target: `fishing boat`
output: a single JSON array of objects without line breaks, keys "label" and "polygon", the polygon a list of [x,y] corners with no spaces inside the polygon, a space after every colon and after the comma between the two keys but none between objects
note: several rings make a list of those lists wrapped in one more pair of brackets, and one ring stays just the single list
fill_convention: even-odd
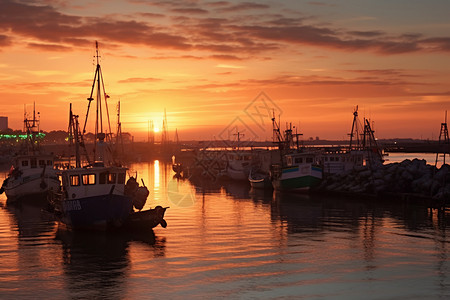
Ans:
[{"label": "fishing boat", "polygon": [[243,181],[247,180],[249,174],[251,163],[252,157],[252,153],[243,151],[232,151],[226,154],[227,160],[226,175],[233,180]]},{"label": "fishing boat", "polygon": [[321,182],[323,174],[323,170],[319,163],[316,155],[312,152],[301,152],[297,153],[285,154],[285,164],[276,164],[272,166],[271,173],[271,180],[274,189],[280,191],[307,191],[311,188],[318,185]]},{"label": "fishing boat", "polygon": [[[302,134],[294,133],[291,125],[284,131],[284,135],[282,135],[278,124],[274,118],[272,118],[275,142],[278,143],[278,147],[281,158],[280,163],[271,165],[270,175],[273,188],[278,191],[307,191],[321,182],[323,175],[323,170],[320,164],[318,153],[313,149],[308,149],[304,147],[300,147],[298,137]],[[296,142],[293,141],[295,137]]]},{"label": "fishing boat", "polygon": [[49,192],[59,190],[60,182],[57,175],[57,171],[54,166],[54,155],[43,152],[40,146],[40,140],[41,134],[39,130],[39,124],[40,120],[36,119],[35,106],[33,104],[33,116],[30,120],[25,113],[24,124],[24,129],[26,133],[24,136],[25,140],[24,147],[18,154],[14,156],[11,168],[0,189],[0,193],[5,192],[8,202],[11,203],[23,199],[29,199],[33,201],[45,200]]},{"label": "fishing boat", "polygon": [[323,167],[324,174],[338,174],[346,172],[355,168],[365,166],[376,167],[380,165],[384,162],[383,158],[383,154],[381,150],[378,146],[372,129],[368,120],[364,119],[363,125],[359,120],[358,115],[358,107],[357,105],[353,113],[353,119],[349,143],[348,147],[330,147],[322,150],[319,157],[320,163]]},{"label": "fishing boat", "polygon": [[240,138],[242,135],[242,133],[238,132],[235,134],[237,137],[237,147],[231,151],[227,151],[226,156],[226,173],[227,177],[233,180],[240,181],[244,181],[248,180],[248,177],[251,165],[252,159],[252,153],[248,151],[240,149]]},{"label": "fishing boat", "polygon": [[[139,186],[136,177],[130,177],[126,182],[127,168],[122,166],[119,159],[112,157],[107,158],[106,151],[111,143],[111,128],[104,130],[101,120],[106,118],[101,115],[103,102],[107,112],[107,97],[103,84],[103,78],[99,61],[98,46],[96,42],[97,66],[91,92],[83,131],[79,130],[78,115],[73,114],[71,105],[70,109],[69,130],[71,142],[75,147],[75,166],[62,171],[62,192],[51,200],[54,205],[55,211],[61,222],[65,224],[72,229],[87,229],[104,230],[115,229],[137,223],[143,226],[155,227],[160,223],[164,228],[167,224],[164,219],[165,208],[151,209],[145,213],[141,211],[147,199],[149,192],[145,185]],[[94,90],[97,91],[95,132],[94,157],[90,157],[86,150],[83,135],[86,131],[86,126],[88,118],[90,105],[93,100]],[[85,160],[83,165],[81,155],[81,149],[84,149]]]}]

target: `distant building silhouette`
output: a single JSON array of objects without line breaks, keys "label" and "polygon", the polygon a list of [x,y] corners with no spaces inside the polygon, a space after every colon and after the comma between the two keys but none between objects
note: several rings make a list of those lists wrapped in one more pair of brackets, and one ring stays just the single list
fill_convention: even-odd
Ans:
[{"label": "distant building silhouette", "polygon": [[8,128],[8,117],[0,116],[0,131],[6,131]]}]

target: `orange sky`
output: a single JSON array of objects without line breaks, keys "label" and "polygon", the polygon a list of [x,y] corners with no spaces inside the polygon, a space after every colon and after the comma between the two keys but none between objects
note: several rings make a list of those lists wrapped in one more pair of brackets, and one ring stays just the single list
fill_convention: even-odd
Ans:
[{"label": "orange sky", "polygon": [[177,128],[181,139],[219,139],[231,137],[238,129],[248,139],[264,140],[272,137],[270,117],[272,110],[281,116],[282,125],[291,121],[305,136],[332,139],[347,138],[351,125],[353,108],[358,104],[360,116],[372,119],[378,138],[412,137],[437,139],[450,99],[450,2],[445,0],[408,0],[386,1],[353,0],[343,1],[216,1],[174,0],[170,1],[116,0],[75,1],[55,0],[23,1],[1,0],[0,5],[0,115],[9,117],[9,128],[22,129],[24,104],[30,112],[34,101],[41,116],[41,130],[67,129],[69,103],[73,103],[74,110],[83,122],[95,68],[93,58],[95,51],[94,41],[99,40],[102,67],[113,121],[117,102],[121,100],[121,117],[123,131],[131,132],[138,141],[146,139],[149,120],[160,128],[165,108],[171,133]]}]

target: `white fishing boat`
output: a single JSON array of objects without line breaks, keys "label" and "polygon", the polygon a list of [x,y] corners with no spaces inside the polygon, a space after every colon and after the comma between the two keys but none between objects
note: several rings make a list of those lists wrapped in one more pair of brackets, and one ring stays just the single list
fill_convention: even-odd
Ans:
[{"label": "white fishing boat", "polygon": [[240,149],[240,138],[242,135],[242,133],[238,132],[235,134],[237,137],[237,148],[227,152],[226,157],[226,174],[230,179],[238,181],[244,181],[248,180],[248,177],[250,170],[252,159],[252,153],[248,151]]},{"label": "white fishing boat", "polygon": [[376,166],[383,164],[383,155],[381,150],[378,146],[372,129],[368,120],[364,118],[364,125],[361,124],[358,118],[358,107],[357,105],[353,113],[353,120],[348,147],[332,147],[324,149],[319,156],[320,163],[323,167],[324,174],[338,174],[346,172],[355,168],[365,166],[363,165]]},{"label": "white fishing boat", "polygon": [[252,153],[243,151],[232,151],[227,154],[227,162],[226,173],[229,178],[233,180],[242,181],[247,180],[249,175],[252,158]]},{"label": "white fishing boat", "polygon": [[60,186],[60,182],[57,175],[57,171],[54,167],[54,155],[43,152],[40,146],[39,139],[40,134],[39,127],[39,119],[36,119],[35,108],[33,108],[33,118],[29,120],[26,116],[24,120],[24,125],[26,133],[25,138],[24,149],[14,156],[11,168],[0,189],[0,193],[5,192],[8,202],[13,202],[27,198],[33,201],[45,200],[48,193],[54,191],[58,191]]},{"label": "white fishing boat", "polygon": [[340,174],[359,166],[363,166],[364,160],[364,151],[354,150],[342,149],[325,149],[320,153],[319,158],[321,164],[323,168],[323,172],[327,174]]},{"label": "white fishing boat", "polygon": [[[62,183],[62,193],[53,199],[55,210],[61,222],[73,229],[96,229],[101,230],[114,229],[137,223],[153,227],[161,224],[164,228],[166,224],[163,218],[166,208],[158,207],[149,210],[144,213],[140,211],[144,206],[149,193],[148,189],[144,186],[139,186],[135,177],[130,177],[126,183],[127,168],[121,165],[117,159],[106,159],[106,145],[110,143],[112,134],[110,127],[104,131],[101,121],[105,117],[101,116],[103,102],[107,112],[107,98],[109,98],[104,91],[103,79],[99,62],[98,45],[96,42],[97,60],[97,66],[91,91],[85,125],[83,131],[79,131],[78,116],[72,113],[72,107],[70,111],[70,121],[69,131],[75,147],[75,167],[61,171]],[[94,147],[94,158],[89,157],[85,151],[86,165],[82,165],[80,150],[84,145],[82,133],[86,132],[86,126],[90,105],[93,100],[94,90],[97,90],[95,135],[96,139]],[[140,212],[134,212],[135,207]]]}]

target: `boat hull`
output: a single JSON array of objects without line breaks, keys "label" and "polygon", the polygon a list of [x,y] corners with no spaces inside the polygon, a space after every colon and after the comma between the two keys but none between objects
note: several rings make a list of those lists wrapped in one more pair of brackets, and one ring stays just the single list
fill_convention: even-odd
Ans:
[{"label": "boat hull", "polygon": [[104,195],[88,197],[71,200],[62,200],[62,214],[61,221],[69,227],[73,229],[102,230],[118,228],[122,226],[132,212],[132,200],[129,196],[113,194]]},{"label": "boat hull", "polygon": [[308,191],[312,187],[317,186],[321,182],[322,178],[322,169],[319,167],[311,165],[312,166],[299,166],[287,168],[283,168],[282,172],[278,178],[272,179],[272,184],[274,189],[280,191]]},{"label": "boat hull", "polygon": [[248,179],[252,188],[257,189],[267,189],[272,188],[272,183],[271,185],[270,177],[268,176],[263,175],[259,176],[254,176],[251,172],[248,178]]},{"label": "boat hull", "polygon": [[134,232],[139,231],[143,231],[148,230],[160,225],[164,228],[168,225],[164,219],[165,212],[167,207],[164,208],[160,206],[155,207],[155,208],[143,211],[135,212],[129,216],[124,224],[125,229],[133,230]]},{"label": "boat hull", "polygon": [[60,187],[60,182],[56,176],[52,177],[47,177],[46,175],[43,179],[38,173],[34,176],[29,176],[16,178],[7,178],[6,184],[4,184],[3,188],[9,202],[16,201],[23,198],[42,197],[48,193],[54,191],[58,191]]},{"label": "boat hull", "polygon": [[227,176],[231,179],[233,180],[240,181],[246,181],[248,177],[248,170],[247,172],[244,170],[239,169],[239,170],[228,167],[226,171]]}]

